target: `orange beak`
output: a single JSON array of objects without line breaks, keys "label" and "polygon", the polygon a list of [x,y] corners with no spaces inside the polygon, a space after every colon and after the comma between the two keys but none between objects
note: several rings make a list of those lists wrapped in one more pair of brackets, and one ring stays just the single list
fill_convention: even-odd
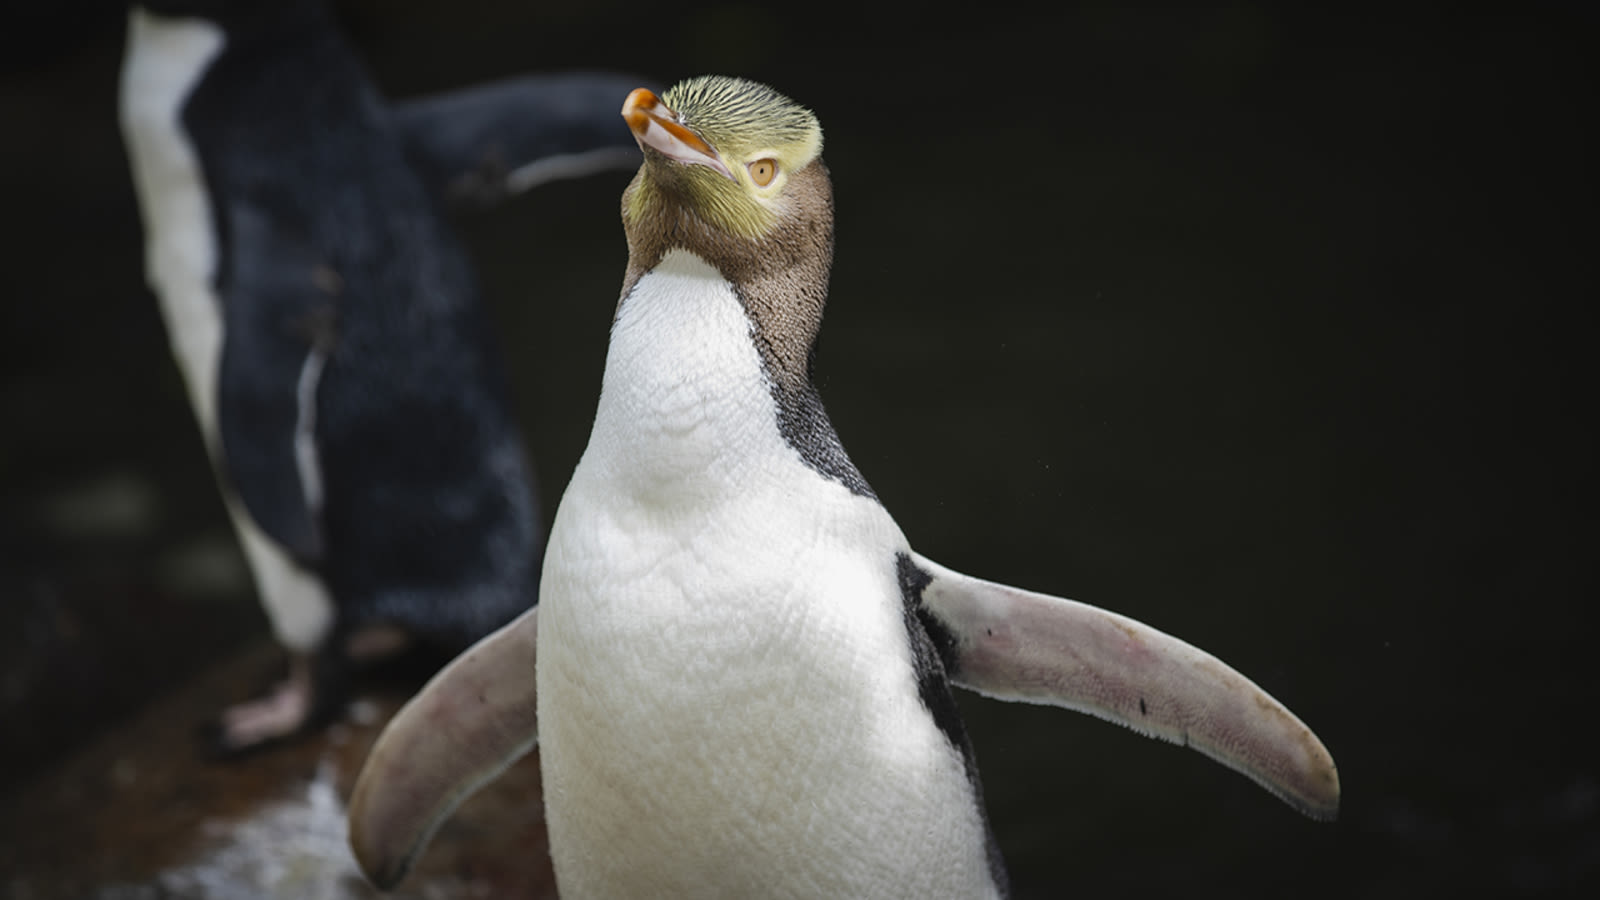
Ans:
[{"label": "orange beak", "polygon": [[624,103],[621,113],[642,149],[653,150],[680,164],[706,166],[732,180],[736,180],[714,149],[700,137],[683,124],[675,111],[663,104],[652,91],[639,87],[630,93]]}]

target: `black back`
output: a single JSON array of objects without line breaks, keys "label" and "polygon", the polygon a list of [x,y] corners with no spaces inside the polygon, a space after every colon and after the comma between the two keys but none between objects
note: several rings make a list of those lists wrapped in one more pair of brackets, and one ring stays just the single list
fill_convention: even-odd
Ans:
[{"label": "black back", "polygon": [[[360,64],[319,4],[296,2],[223,3],[227,45],[185,107],[182,120],[201,157],[221,247],[217,283],[225,320],[218,409],[225,470],[255,521],[324,576],[346,625],[389,619],[458,645],[475,639],[534,603],[541,541],[530,472],[511,418],[507,392],[483,305],[465,256],[408,162],[387,111]],[[315,435],[321,496],[308,495],[295,444],[296,427]],[[313,386],[315,404],[303,410],[300,399]]]}]

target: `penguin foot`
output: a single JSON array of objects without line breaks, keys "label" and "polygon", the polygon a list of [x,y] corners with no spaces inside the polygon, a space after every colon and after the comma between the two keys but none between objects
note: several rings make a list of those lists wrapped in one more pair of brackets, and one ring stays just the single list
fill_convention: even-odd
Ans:
[{"label": "penguin foot", "polygon": [[332,718],[338,707],[314,682],[311,660],[295,654],[290,660],[288,677],[272,686],[264,695],[228,707],[213,721],[203,726],[201,737],[210,756],[219,759],[234,759],[307,734]]},{"label": "penguin foot", "polygon": [[420,639],[402,627],[385,624],[367,625],[333,637],[311,653],[289,652],[286,677],[276,672],[270,684],[251,699],[231,705],[199,728],[203,754],[215,760],[232,760],[309,735],[343,716],[354,684],[403,689],[412,694],[458,654],[461,648]]},{"label": "penguin foot", "polygon": [[277,685],[264,697],[233,705],[223,712],[219,721],[222,731],[220,736],[224,743],[238,747],[255,745],[294,733],[304,726],[311,706],[308,687],[287,681]]}]

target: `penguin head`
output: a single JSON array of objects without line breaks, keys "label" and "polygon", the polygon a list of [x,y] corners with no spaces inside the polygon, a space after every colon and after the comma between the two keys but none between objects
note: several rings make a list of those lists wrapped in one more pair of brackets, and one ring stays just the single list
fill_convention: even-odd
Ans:
[{"label": "penguin head", "polygon": [[682,81],[659,98],[647,89],[634,90],[621,110],[644,154],[644,163],[623,195],[623,218],[630,256],[623,298],[632,283],[674,249],[687,250],[717,269],[735,288],[755,326],[757,343],[772,377],[787,388],[801,391],[809,381],[810,351],[820,328],[833,252],[832,184],[821,158],[822,130],[814,114],[769,87],[742,79],[712,76]]},{"label": "penguin head", "polygon": [[821,160],[822,131],[815,114],[767,86],[740,78],[704,76],[681,82],[659,97],[644,87],[628,95],[622,113],[644,153],[645,163],[625,196],[623,215],[630,232],[657,229],[669,223],[723,243],[783,244],[803,232],[826,232],[831,245],[831,188]]}]

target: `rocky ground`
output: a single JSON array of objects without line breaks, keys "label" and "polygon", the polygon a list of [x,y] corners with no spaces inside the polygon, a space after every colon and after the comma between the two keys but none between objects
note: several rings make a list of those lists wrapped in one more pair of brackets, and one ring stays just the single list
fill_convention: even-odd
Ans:
[{"label": "rocky ground", "polygon": [[[202,900],[354,900],[381,896],[360,874],[346,841],[345,804],[362,761],[381,728],[406,697],[405,684],[384,683],[366,689],[343,720],[316,736],[228,763],[205,759],[195,738],[196,725],[223,705],[255,689],[273,669],[279,651],[264,642],[192,680],[133,719],[33,777],[10,801],[0,827],[0,894],[15,900]],[[413,874],[390,896],[407,900],[490,897],[529,900],[556,896],[545,841],[536,754],[520,762],[443,826]]]}]

